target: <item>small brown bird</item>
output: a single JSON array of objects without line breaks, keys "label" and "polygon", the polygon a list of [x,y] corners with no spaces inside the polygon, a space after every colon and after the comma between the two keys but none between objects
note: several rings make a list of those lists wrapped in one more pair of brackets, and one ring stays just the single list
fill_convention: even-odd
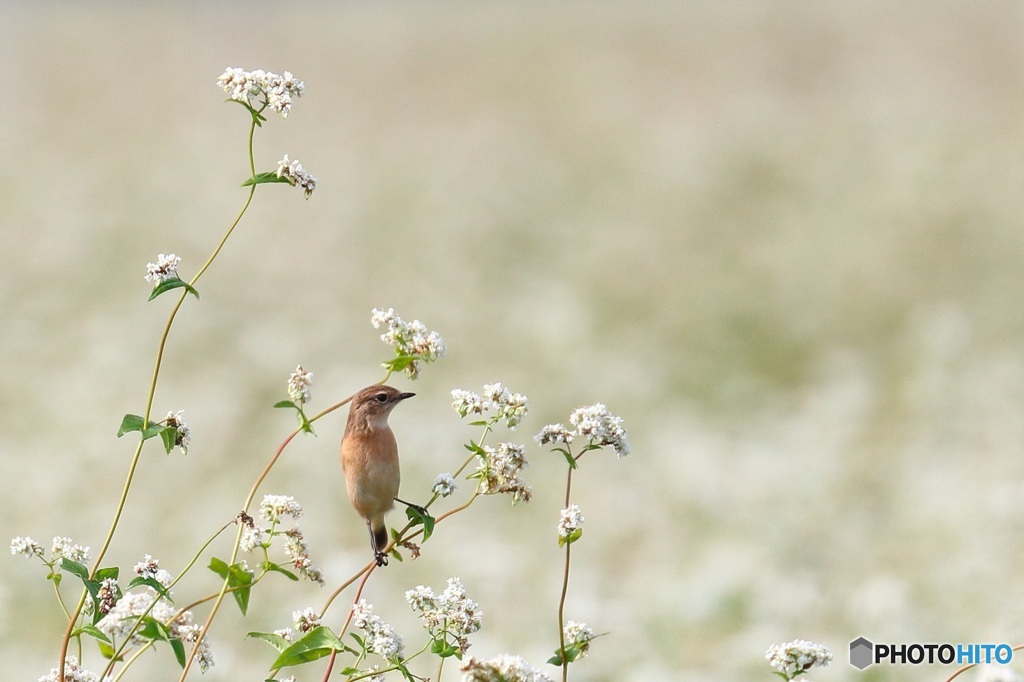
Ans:
[{"label": "small brown bird", "polygon": [[378,566],[387,565],[387,558],[383,551],[389,540],[383,516],[394,507],[400,484],[400,469],[397,441],[388,423],[389,414],[400,402],[415,395],[386,385],[372,385],[357,392],[352,400],[341,448],[341,460],[350,504],[365,521],[371,535],[371,546]]}]

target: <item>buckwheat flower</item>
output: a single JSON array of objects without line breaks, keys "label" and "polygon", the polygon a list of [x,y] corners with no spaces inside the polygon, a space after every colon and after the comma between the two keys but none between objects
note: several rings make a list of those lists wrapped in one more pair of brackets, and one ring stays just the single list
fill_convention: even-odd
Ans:
[{"label": "buckwheat flower", "polygon": [[152,578],[165,587],[169,587],[173,580],[173,576],[167,571],[159,567],[159,560],[153,558],[150,554],[145,554],[142,561],[137,563],[133,568],[134,572],[141,577]]},{"label": "buckwheat flower", "polygon": [[578,537],[577,531],[581,532],[583,524],[585,520],[581,512],[580,507],[576,504],[572,504],[561,510],[561,517],[557,527],[559,536],[562,538],[568,539],[575,535]]},{"label": "buckwheat flower", "polygon": [[176,429],[175,444],[183,454],[187,454],[188,446],[191,440],[190,429],[183,419],[183,410],[169,411],[163,423],[167,426]]},{"label": "buckwheat flower", "polygon": [[254,523],[250,525],[244,525],[243,527],[239,545],[240,550],[247,553],[254,551],[258,547],[263,546],[265,537],[269,531]]},{"label": "buckwheat flower", "polygon": [[385,658],[392,658],[400,655],[404,647],[403,641],[393,628],[373,613],[373,607],[361,598],[358,603],[353,606],[353,623],[365,632],[364,640],[368,650]]},{"label": "buckwheat flower", "polygon": [[71,538],[55,536],[52,542],[51,555],[53,562],[59,562],[60,559],[66,558],[74,562],[82,564],[89,560],[89,546],[85,547],[75,544]]},{"label": "buckwheat flower", "polygon": [[520,394],[512,392],[500,383],[484,385],[483,398],[485,405],[485,409],[493,409],[498,413],[499,417],[505,419],[508,427],[513,429],[528,412],[527,401],[526,397]]},{"label": "buckwheat flower", "polygon": [[551,424],[544,426],[540,432],[535,436],[535,440],[541,445],[562,443],[563,444],[570,444],[574,438],[572,432],[563,425],[564,424]]},{"label": "buckwheat flower", "polygon": [[450,392],[453,398],[452,408],[463,418],[469,414],[483,414],[486,409],[488,404],[483,397],[470,391],[459,389],[455,389]]},{"label": "buckwheat flower", "polygon": [[260,516],[267,521],[273,523],[280,523],[283,516],[290,516],[295,519],[301,518],[303,511],[301,506],[292,496],[280,495],[265,495],[260,506]]},{"label": "buckwheat flower", "polygon": [[290,375],[288,383],[288,395],[294,403],[301,405],[310,401],[311,397],[312,373],[304,370],[301,365],[298,365],[295,371]]},{"label": "buckwheat flower", "polygon": [[[155,597],[153,591],[129,592],[123,595],[106,615],[96,623],[96,627],[111,639],[125,635],[130,631],[136,619],[151,609],[155,611],[154,601]],[[139,641],[136,634],[135,641]]]},{"label": "buckwheat flower", "polygon": [[405,599],[415,611],[423,612],[428,610],[432,610],[436,608],[436,596],[431,588],[423,585],[420,585],[415,588],[406,591],[405,595]]},{"label": "buckwheat flower", "polygon": [[455,490],[457,486],[455,480],[450,473],[440,473],[435,479],[433,483],[432,490],[433,493],[438,494],[444,497],[450,496]]},{"label": "buckwheat flower", "polygon": [[796,676],[816,666],[821,667],[826,667],[833,657],[832,652],[823,645],[804,640],[795,640],[795,641],[769,647],[765,655],[771,667],[778,673],[784,676],[786,680],[791,680]]},{"label": "buckwheat flower", "polygon": [[481,462],[474,475],[482,481],[481,490],[482,494],[491,494],[506,493],[512,496],[514,505],[520,501],[529,501],[532,496],[532,489],[519,478],[520,470],[527,465],[524,446],[508,443],[499,443],[497,447],[484,446],[484,455],[477,455]]},{"label": "buckwheat flower", "polygon": [[100,682],[100,676],[79,666],[77,657],[70,654],[65,657],[64,676],[62,681],[60,679],[60,671],[58,667],[51,668],[49,673],[38,678],[37,682],[96,682]]},{"label": "buckwheat flower", "polygon": [[463,663],[460,669],[463,674],[461,682],[551,682],[550,678],[545,674],[533,668],[523,658],[503,654],[488,661],[481,661],[471,657]]},{"label": "buckwheat flower", "polygon": [[209,668],[214,666],[214,662],[209,641],[207,637],[203,636],[203,625],[182,625],[177,629],[175,634],[180,638],[183,643],[194,646],[198,642],[199,644],[196,657],[200,665],[200,670],[205,673]]},{"label": "buckwheat flower", "polygon": [[10,545],[10,550],[12,555],[37,556],[42,557],[45,551],[43,546],[29,537],[19,537],[12,538]]},{"label": "buckwheat flower", "polygon": [[405,599],[413,609],[421,614],[424,626],[433,639],[443,641],[448,645],[450,636],[462,655],[470,646],[467,636],[480,629],[482,614],[477,603],[468,597],[460,578],[456,577],[448,580],[446,588],[440,595],[435,595],[431,588],[421,585],[406,592]]},{"label": "buckwheat flower", "polygon": [[598,403],[591,406],[581,407],[575,410],[570,416],[570,421],[576,428],[576,435],[589,440],[590,443],[599,446],[612,446],[619,458],[630,454],[629,444],[626,439],[627,435],[620,418],[611,414],[603,404]]},{"label": "buckwheat flower", "polygon": [[292,186],[296,186],[302,188],[307,199],[311,196],[317,185],[318,179],[307,172],[298,160],[290,160],[287,154],[278,163],[277,177],[287,179]]},{"label": "buckwheat flower", "polygon": [[116,578],[105,578],[101,583],[97,592],[97,596],[99,600],[98,609],[98,613],[102,615],[106,614],[113,608],[117,601],[118,586]]},{"label": "buckwheat flower", "polygon": [[[419,362],[430,363],[444,357],[446,353],[446,346],[443,338],[436,331],[429,331],[423,323],[418,320],[407,322],[395,314],[393,309],[386,310],[373,308],[370,321],[377,330],[385,326],[386,330],[381,336],[382,341],[395,349],[397,355],[405,361],[401,367],[412,380],[419,377]],[[391,365],[387,362],[386,367]]]},{"label": "buckwheat flower", "polygon": [[580,651],[580,658],[584,657],[588,652],[590,647],[590,643],[596,636],[593,630],[584,623],[579,623],[570,619],[566,623],[563,629],[564,638],[568,646],[574,646]]},{"label": "buckwheat flower", "polygon": [[304,539],[301,529],[296,527],[285,532],[286,540],[285,553],[292,561],[293,567],[298,570],[302,576],[311,581],[324,585],[325,581],[319,568],[314,565],[310,559],[308,546]]},{"label": "buckwheat flower", "polygon": [[158,255],[156,263],[151,262],[147,264],[147,273],[144,278],[155,286],[168,280],[178,278],[177,267],[182,259],[174,254],[161,254]]},{"label": "buckwheat flower", "polygon": [[321,625],[321,617],[312,607],[308,607],[300,611],[294,611],[292,614],[294,626],[296,631],[302,633],[307,633]]},{"label": "buckwheat flower", "polygon": [[303,95],[305,90],[304,82],[297,80],[290,72],[285,71],[283,76],[261,70],[248,71],[235,67],[230,67],[217,79],[217,84],[228,94],[230,99],[245,103],[254,109],[259,109],[266,106],[286,117],[295,98]]},{"label": "buckwheat flower", "polygon": [[282,637],[285,641],[290,642],[294,641],[294,630],[291,628],[276,629],[273,634]]}]

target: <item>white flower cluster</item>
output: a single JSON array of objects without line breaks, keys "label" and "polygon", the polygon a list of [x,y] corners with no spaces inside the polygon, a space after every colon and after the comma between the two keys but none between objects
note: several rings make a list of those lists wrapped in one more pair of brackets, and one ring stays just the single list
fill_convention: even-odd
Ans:
[{"label": "white flower cluster", "polygon": [[432,490],[433,493],[446,497],[454,493],[457,486],[455,480],[450,473],[440,473],[435,479],[433,483]]},{"label": "white flower cluster", "polygon": [[286,117],[292,107],[293,99],[304,94],[305,87],[303,82],[297,80],[290,72],[285,71],[283,76],[262,70],[246,71],[240,68],[229,67],[217,80],[217,84],[229,95],[230,99],[248,104],[251,108],[258,109],[264,105]]},{"label": "white flower cluster", "polygon": [[460,416],[465,417],[470,414],[482,414],[495,411],[494,421],[504,419],[509,428],[514,429],[528,413],[527,399],[524,395],[512,392],[500,383],[484,385],[482,396],[470,391],[459,389],[452,390],[453,408]]},{"label": "white flower cluster", "polygon": [[[292,615],[294,626],[296,631],[302,633],[307,633],[314,629],[322,624],[321,617],[313,608],[307,607],[306,609],[293,611]],[[291,642],[291,630],[287,629],[288,635],[284,637]]]},{"label": "white flower cluster", "polygon": [[43,546],[29,537],[21,537],[19,536],[12,539],[10,545],[10,550],[12,555],[37,556],[42,557],[45,551]]},{"label": "white flower cluster", "polygon": [[460,669],[462,673],[462,682],[551,682],[550,678],[543,673],[533,668],[523,659],[517,656],[502,655],[488,661],[480,661],[472,657],[463,663]]},{"label": "white flower cluster", "polygon": [[159,567],[159,559],[154,559],[151,555],[146,554],[141,562],[139,562],[133,567],[133,571],[139,576],[145,578],[152,578],[165,587],[169,587],[173,580],[172,575],[167,571]]},{"label": "white flower cluster", "polygon": [[567,646],[575,646],[580,652],[580,658],[586,655],[590,647],[590,643],[596,636],[593,630],[584,623],[569,620],[565,624],[563,630],[565,640]]},{"label": "white flower cluster", "polygon": [[578,504],[572,504],[561,510],[561,516],[558,525],[558,533],[560,537],[568,539],[575,531],[580,530],[585,520],[585,519]]},{"label": "white flower cluster", "polygon": [[287,154],[278,163],[277,177],[287,179],[292,186],[296,186],[302,188],[307,199],[311,196],[317,185],[318,179],[305,170],[301,163],[297,160],[290,160]]},{"label": "white flower cluster", "polygon": [[305,578],[321,585],[325,583],[321,570],[313,564],[309,555],[309,549],[300,528],[297,526],[284,532],[286,538],[285,553],[292,562],[293,567]]},{"label": "white flower cluster", "polygon": [[291,496],[266,494],[260,504],[260,516],[265,520],[275,524],[280,523],[283,516],[290,516],[295,519],[301,518],[303,510],[300,504]]},{"label": "white flower cluster", "polygon": [[[65,661],[63,682],[100,682],[100,676],[79,666],[77,656],[68,654]],[[36,682],[59,682],[59,677],[60,673],[59,668],[53,667],[49,673],[38,678]]]},{"label": "white flower cluster", "polygon": [[292,496],[280,495],[265,495],[260,505],[260,517],[272,524],[271,529],[263,528],[250,515],[243,513],[238,515],[235,521],[242,524],[242,532],[238,547],[245,552],[252,552],[258,547],[270,547],[269,540],[276,536],[282,535],[286,538],[284,552],[294,567],[304,578],[322,585],[326,584],[321,571],[311,560],[309,550],[302,531],[298,526],[285,530],[274,529],[286,515],[298,520],[303,514],[302,506]]},{"label": "white flower cluster", "polygon": [[420,585],[406,592],[405,598],[412,608],[421,614],[425,628],[434,639],[447,639],[446,634],[453,637],[460,652],[464,654],[469,647],[468,635],[480,630],[482,614],[477,603],[469,598],[463,585],[458,577],[448,579],[446,588],[440,595],[436,595],[430,587]]},{"label": "white flower cluster", "polygon": [[53,538],[51,549],[51,557],[54,562],[59,562],[61,558],[66,558],[74,562],[81,564],[89,561],[89,547],[75,544],[71,538],[57,536]]},{"label": "white flower cluster", "polygon": [[528,465],[525,455],[525,448],[521,445],[500,442],[496,448],[484,446],[484,455],[477,455],[481,462],[474,474],[482,480],[482,494],[493,494],[506,493],[512,496],[514,505],[520,501],[529,501],[532,496],[532,489],[519,478],[521,469]]},{"label": "white flower cluster", "polygon": [[[96,627],[112,641],[127,636],[130,631],[136,629],[130,640],[134,645],[142,644],[145,640],[138,635],[136,626],[139,618],[145,614],[158,621],[168,624],[170,636],[180,638],[186,645],[200,642],[197,658],[203,671],[214,665],[208,639],[202,636],[202,626],[193,623],[192,611],[185,611],[176,616],[177,610],[170,601],[159,595],[153,588],[147,587],[143,590],[125,593],[107,613],[96,623]],[[143,561],[136,564],[135,571],[139,576],[153,577],[166,587],[172,582],[172,575],[158,568],[159,561],[146,554]]]},{"label": "white flower cluster", "polygon": [[183,409],[176,411],[169,411],[164,421],[165,425],[176,429],[175,444],[183,454],[187,454],[188,446],[191,440],[191,431],[183,419]]},{"label": "white flower cluster", "polygon": [[311,390],[313,373],[304,370],[302,366],[298,365],[295,371],[289,377],[287,391],[290,398],[294,403],[301,405],[307,403],[311,400]]},{"label": "white flower cluster", "polygon": [[576,427],[576,434],[599,446],[612,446],[619,458],[630,454],[626,431],[622,425],[622,419],[611,414],[604,404],[598,403],[591,406],[581,407],[575,410],[570,416],[570,423]]},{"label": "white flower cluster", "polygon": [[576,438],[586,439],[590,445],[598,447],[611,446],[619,458],[631,454],[626,431],[622,424],[622,419],[611,414],[605,405],[598,403],[593,405],[578,408],[571,413],[569,421],[576,428],[572,431],[562,424],[548,424],[535,436],[535,440],[542,445],[553,443],[570,444]]},{"label": "white flower cluster", "polygon": [[832,652],[823,645],[804,640],[796,640],[792,642],[770,646],[766,652],[765,656],[772,668],[789,680],[815,666],[826,667],[833,657]]},{"label": "white flower cluster", "polygon": [[376,653],[386,659],[390,659],[400,655],[404,647],[403,640],[390,625],[384,623],[382,619],[374,614],[372,605],[368,604],[364,599],[360,599],[358,603],[353,606],[353,621],[355,625],[363,630],[366,635],[364,639],[368,651]]},{"label": "white flower cluster", "polygon": [[380,337],[385,343],[393,347],[398,355],[414,359],[405,367],[405,371],[411,379],[417,379],[419,372],[418,362],[430,363],[444,357],[446,353],[446,346],[443,338],[436,332],[428,330],[425,325],[418,320],[414,320],[410,323],[397,316],[392,308],[386,310],[373,308],[371,322],[376,329],[387,329]]},{"label": "white flower cluster", "polygon": [[151,262],[147,264],[147,273],[144,280],[151,282],[154,286],[173,278],[178,278],[177,267],[182,259],[174,254],[164,254],[160,253],[155,263]]}]

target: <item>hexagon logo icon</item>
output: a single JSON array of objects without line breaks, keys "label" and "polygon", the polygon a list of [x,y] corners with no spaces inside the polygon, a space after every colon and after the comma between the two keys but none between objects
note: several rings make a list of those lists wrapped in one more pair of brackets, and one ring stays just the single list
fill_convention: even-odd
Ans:
[{"label": "hexagon logo icon", "polygon": [[860,637],[850,643],[849,656],[850,664],[860,670],[864,669],[873,663],[873,643],[863,637]]}]

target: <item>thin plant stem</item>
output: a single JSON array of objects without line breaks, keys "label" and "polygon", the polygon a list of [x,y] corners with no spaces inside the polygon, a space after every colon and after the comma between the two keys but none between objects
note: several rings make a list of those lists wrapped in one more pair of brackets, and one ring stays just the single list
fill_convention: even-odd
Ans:
[{"label": "thin plant stem", "polygon": [[[130,464],[128,474],[119,499],[111,525],[90,572],[90,579],[95,574],[112,541],[125,507],[127,498],[142,451],[144,441],[141,437]],[[143,426],[149,423],[152,412],[156,389],[167,341],[171,327],[188,293],[188,290],[182,292],[171,312],[160,339],[157,354],[143,418]],[[189,282],[191,288],[211,265],[246,212],[254,197],[256,186],[252,185],[241,209],[207,260]],[[62,642],[59,662],[58,679],[64,679],[65,671],[65,660],[71,634],[84,605],[84,590],[83,595],[73,617],[70,621]],[[253,142],[256,125],[255,118],[250,126],[248,137],[248,153],[251,177],[255,177]]]},{"label": "thin plant stem", "polygon": [[[566,541],[565,548],[565,559],[562,586],[558,609],[558,627],[560,647],[560,653],[562,661],[562,681],[566,682],[568,675],[568,666],[569,662],[566,653],[564,627],[564,608],[568,587],[570,571],[571,543]],[[566,488],[565,507],[567,508],[570,502],[573,467],[568,469]]]}]

